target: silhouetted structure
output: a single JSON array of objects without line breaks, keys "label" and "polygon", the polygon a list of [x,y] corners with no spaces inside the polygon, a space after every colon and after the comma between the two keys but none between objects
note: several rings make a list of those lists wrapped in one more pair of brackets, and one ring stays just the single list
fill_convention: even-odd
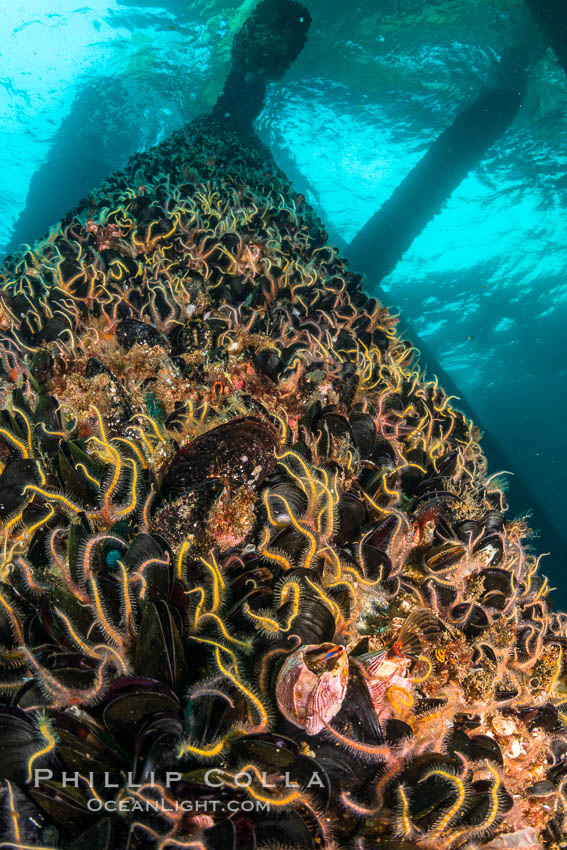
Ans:
[{"label": "silhouetted structure", "polygon": [[13,251],[22,243],[32,242],[43,234],[97,184],[126,162],[128,158],[147,143],[148,127],[140,125],[138,110],[131,108],[131,93],[121,79],[98,79],[78,90],[69,112],[63,119],[52,140],[45,160],[32,176],[25,205],[15,225],[7,251]]},{"label": "silhouetted structure", "polygon": [[567,74],[567,5],[565,0],[526,0],[526,4],[552,47],[559,62]]},{"label": "silhouetted structure", "polygon": [[262,0],[235,36],[232,47],[232,65],[222,93],[211,114],[218,120],[225,121],[244,133],[250,132],[254,120],[262,109],[267,82],[280,78],[303,49],[312,18],[305,7],[294,0]]},{"label": "silhouetted structure", "polygon": [[498,140],[514,118],[521,104],[522,90],[516,86],[484,92],[474,103],[458,114],[451,126],[442,133],[419,162],[396,189],[392,195],[370,219],[346,249],[347,257],[354,267],[362,268],[377,283],[389,274],[427,224],[440,210],[453,191],[478,163],[491,145]]}]

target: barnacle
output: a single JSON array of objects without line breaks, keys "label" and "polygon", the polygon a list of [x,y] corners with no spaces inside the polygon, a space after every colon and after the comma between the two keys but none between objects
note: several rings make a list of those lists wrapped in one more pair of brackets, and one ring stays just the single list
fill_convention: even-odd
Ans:
[{"label": "barnacle", "polygon": [[3,410],[0,414],[0,692],[0,743],[7,844],[13,847],[304,848],[525,848],[561,845],[565,842],[567,723],[564,653],[567,637],[565,614],[551,614],[538,559],[525,544],[526,524],[505,518],[505,496],[488,475],[477,432],[435,382],[427,380],[387,310],[363,291],[308,206],[299,200],[258,143],[208,119],[189,126],[116,173],[35,245],[11,256],[1,269]]}]

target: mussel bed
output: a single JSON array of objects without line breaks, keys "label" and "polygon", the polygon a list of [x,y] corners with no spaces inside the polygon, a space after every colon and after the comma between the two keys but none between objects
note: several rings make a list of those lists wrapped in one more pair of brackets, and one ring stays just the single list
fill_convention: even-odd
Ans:
[{"label": "mussel bed", "polygon": [[474,847],[531,850],[565,844],[567,725],[564,661],[565,615],[552,612],[525,519],[508,517],[501,480],[488,475],[477,429],[421,370],[411,345],[397,334],[395,316],[362,289],[302,196],[296,195],[259,142],[209,121],[194,123],[116,172],[42,239],[8,258],[1,270],[0,508],[3,542],[0,576],[0,744],[5,831],[2,846],[81,850],[163,848],[339,848],[397,850]]}]

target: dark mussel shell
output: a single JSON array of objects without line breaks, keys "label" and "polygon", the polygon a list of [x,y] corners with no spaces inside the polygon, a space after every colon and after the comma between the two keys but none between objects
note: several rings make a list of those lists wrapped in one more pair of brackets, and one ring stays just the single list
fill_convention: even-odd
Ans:
[{"label": "dark mussel shell", "polygon": [[[206,847],[211,850],[237,850],[239,844],[237,826],[233,819],[231,818],[223,821],[210,828],[205,831]],[[255,850],[256,846],[255,834],[252,830],[247,837],[250,843],[244,846],[250,847],[250,850]]]},{"label": "dark mussel shell", "polygon": [[459,753],[470,759],[472,750],[472,746],[470,738],[463,729],[453,728],[453,729],[446,738],[444,744],[447,752],[452,755]]},{"label": "dark mussel shell", "polygon": [[332,450],[334,440],[347,440],[354,445],[354,438],[349,424],[345,417],[338,413],[335,413],[332,408],[326,408],[318,418],[312,425],[312,430],[316,438],[319,437],[318,446],[319,454],[323,457],[330,454]]},{"label": "dark mussel shell", "polygon": [[[179,547],[189,533],[201,534],[206,525],[207,517],[210,509],[223,492],[224,486],[220,478],[206,478],[182,495],[158,507],[153,518],[153,530],[167,539],[172,546]],[[156,568],[152,567],[152,573]]]},{"label": "dark mussel shell", "polygon": [[563,819],[560,814],[556,814],[547,824],[542,834],[542,838],[545,846],[551,847],[555,845],[558,846],[564,841],[564,832]]},{"label": "dark mussel shell", "polygon": [[485,593],[493,591],[499,591],[507,597],[512,594],[512,573],[508,570],[496,568],[488,568],[481,571],[479,575],[483,578],[483,582]]},{"label": "dark mussel shell", "polygon": [[284,554],[288,559],[291,565],[295,566],[299,565],[304,554],[309,546],[309,542],[304,534],[303,534],[294,527],[290,525],[278,531],[270,541],[268,549]]},{"label": "dark mussel shell", "polygon": [[504,530],[505,520],[505,516],[501,511],[491,510],[484,515],[482,522],[484,527],[487,532],[494,532],[499,533]]},{"label": "dark mussel shell", "polygon": [[398,743],[405,738],[413,738],[413,731],[411,726],[404,721],[398,718],[391,718],[386,721],[384,735],[387,742],[393,745]]},{"label": "dark mussel shell", "polygon": [[284,365],[276,349],[266,348],[258,351],[254,356],[254,364],[261,372],[273,380],[276,380]]},{"label": "dark mussel shell", "polygon": [[360,378],[356,371],[354,364],[346,363],[343,366],[341,378],[336,382],[335,387],[338,393],[340,402],[348,409],[352,404],[360,383]]},{"label": "dark mussel shell", "polygon": [[266,586],[271,592],[272,588],[271,584],[273,579],[279,576],[281,572],[279,565],[268,563],[259,552],[249,551],[238,557],[230,556],[222,562],[222,568],[225,578],[230,584],[231,602],[254,589]]},{"label": "dark mussel shell", "polygon": [[[406,461],[422,468],[423,469],[427,469],[429,461],[427,453],[420,448],[409,449],[405,454]],[[419,474],[423,477],[423,471]],[[417,468],[415,472],[420,472]]]},{"label": "dark mussel shell", "polygon": [[478,600],[482,605],[489,608],[494,608],[498,610],[504,610],[513,591],[512,584],[512,574],[508,571],[495,568],[488,568],[480,572],[480,575],[484,581],[484,591]]},{"label": "dark mussel shell", "polygon": [[257,417],[246,416],[231,420],[204,433],[178,451],[170,465],[162,485],[162,495],[169,500],[177,499],[207,478],[216,478],[229,481],[233,486],[259,487],[275,469],[275,453],[279,445],[279,440],[273,428]]},{"label": "dark mussel shell", "polygon": [[551,754],[555,765],[564,765],[567,769],[567,740],[557,736],[550,741],[550,754]]},{"label": "dark mussel shell", "polygon": [[59,404],[55,397],[42,393],[39,398],[37,405],[34,411],[34,422],[36,426],[38,438],[42,446],[48,451],[55,451],[61,440],[60,434],[63,430]]},{"label": "dark mussel shell", "polygon": [[479,734],[471,737],[470,741],[471,745],[471,749],[470,754],[472,759],[478,761],[489,760],[501,766],[504,764],[501,750],[496,741],[488,735]]},{"label": "dark mussel shell", "polygon": [[125,850],[136,845],[129,840],[125,826],[117,820],[106,817],[102,817],[96,823],[89,827],[77,837],[69,847],[69,850],[115,850],[118,848]]},{"label": "dark mussel shell", "polygon": [[515,710],[518,716],[527,723],[530,730],[540,728],[548,732],[552,731],[558,727],[559,720],[557,707],[550,703],[544,705],[531,707],[529,706],[521,707]]},{"label": "dark mussel shell", "polygon": [[501,536],[497,534],[490,534],[482,537],[474,547],[473,552],[480,557],[484,567],[492,566],[496,566],[502,561],[504,549]]},{"label": "dark mussel shell", "polygon": [[[482,779],[471,783],[472,792],[469,797],[469,805],[464,817],[464,824],[469,825],[476,826],[484,821],[491,810],[493,803],[491,792],[493,789],[493,781],[488,779]],[[499,823],[505,815],[512,807],[513,803],[513,799],[502,784],[498,792],[498,813],[496,816],[495,823]]]},{"label": "dark mussel shell", "polygon": [[357,533],[366,518],[366,507],[354,493],[350,492],[340,494],[338,506],[338,528],[334,537],[334,542],[339,545],[351,540]]},{"label": "dark mussel shell", "polygon": [[300,637],[304,645],[331,642],[335,636],[336,626],[335,620],[329,608],[317,593],[304,579],[308,579],[314,584],[318,583],[311,569],[298,569],[290,570],[285,576],[291,580],[298,581],[301,585],[301,596],[302,600],[301,617],[297,617],[293,622],[292,631]]},{"label": "dark mussel shell", "polygon": [[394,781],[387,784],[384,794],[384,800],[389,807],[395,809],[399,803],[397,789],[401,783],[408,791],[412,820],[421,828],[426,828],[438,817],[441,810],[447,807],[448,801],[454,799],[454,789],[449,783],[440,781],[437,777],[433,776],[428,779],[424,779],[431,770],[438,769],[452,773],[458,772],[460,764],[460,759],[454,756],[433,752],[413,758],[396,777]]},{"label": "dark mussel shell", "polygon": [[259,844],[265,844],[276,841],[281,846],[302,848],[302,850],[314,850],[325,846],[325,838],[319,823],[312,810],[304,806],[298,806],[296,810],[285,809],[280,814],[274,807],[270,812],[266,812],[262,818],[255,826],[256,838]]},{"label": "dark mussel shell", "polygon": [[389,548],[396,532],[401,524],[396,516],[390,516],[378,523],[369,531],[365,535],[361,543],[364,548],[368,546],[388,554]]},{"label": "dark mussel shell", "polygon": [[406,477],[420,478],[419,485],[411,492],[420,497],[418,501],[435,497],[439,499],[446,498],[450,498],[454,495],[450,491],[450,486],[446,486],[449,482],[444,478],[434,473],[429,473],[424,476],[424,473],[414,467],[410,467],[407,471],[403,470]]},{"label": "dark mussel shell", "polygon": [[446,455],[437,462],[437,468],[439,476],[449,478],[451,479],[456,470],[459,453],[455,450]]},{"label": "dark mussel shell", "polygon": [[144,603],[137,643],[135,661],[135,669],[137,674],[151,679],[159,679],[172,687],[176,687],[186,677],[187,669],[183,647],[178,629],[168,606],[163,600],[159,600],[155,603],[149,600]]},{"label": "dark mussel shell", "polygon": [[533,654],[537,647],[539,636],[539,632],[529,625],[518,628],[516,635],[516,644],[518,652],[521,656],[526,657]]},{"label": "dark mussel shell", "polygon": [[476,520],[468,519],[455,524],[455,532],[458,538],[466,544],[469,544],[476,541],[482,532],[482,524]]},{"label": "dark mussel shell", "polygon": [[275,520],[279,522],[292,522],[285,503],[289,506],[294,517],[299,518],[304,514],[307,509],[308,503],[307,497],[302,489],[295,484],[285,480],[270,486],[267,494],[268,506]]},{"label": "dark mussel shell", "polygon": [[470,730],[478,728],[481,723],[481,719],[480,715],[474,715],[467,713],[459,713],[455,715],[455,729]]},{"label": "dark mussel shell", "polygon": [[355,336],[346,328],[341,328],[334,338],[334,346],[336,351],[343,352],[346,356],[349,350],[350,352],[355,348],[356,342]]},{"label": "dark mussel shell", "polygon": [[322,407],[321,402],[317,400],[305,408],[300,419],[300,426],[308,431],[314,431],[316,427],[316,424],[322,412]]},{"label": "dark mussel shell", "polygon": [[161,713],[150,718],[140,731],[136,740],[135,752],[136,762],[134,773],[134,779],[139,782],[152,781],[152,775],[159,775],[161,769],[166,767],[176,759],[180,741],[183,737],[183,725],[179,716],[174,713]]},{"label": "dark mussel shell", "polygon": [[[308,793],[317,800],[322,809],[326,811],[331,799],[333,788],[333,782],[326,768],[318,758],[301,754],[288,771],[290,780],[297,783],[301,787],[309,789]],[[323,744],[322,748],[318,749],[317,756],[324,750],[326,745]]]},{"label": "dark mussel shell", "polygon": [[362,565],[365,577],[371,581],[386,581],[390,575],[392,570],[392,563],[389,557],[385,552],[366,543],[364,538],[356,549],[358,549],[359,559]]},{"label": "dark mussel shell", "polygon": [[497,657],[493,649],[487,644],[483,643],[474,647],[472,659],[474,664],[480,664],[484,662],[487,662],[495,668],[497,663]]},{"label": "dark mussel shell", "polygon": [[231,744],[231,752],[238,759],[248,762],[251,760],[266,770],[280,770],[289,768],[300,757],[300,748],[296,741],[288,737],[271,733],[255,733],[236,738]]},{"label": "dark mussel shell", "polygon": [[[349,678],[346,694],[340,709],[333,719],[332,726],[363,746],[369,744],[374,746],[384,743],[384,734],[371,701],[368,688],[360,671],[360,667],[355,664],[354,669]],[[345,748],[330,735],[329,739],[340,748]],[[354,755],[361,757],[354,748]]]},{"label": "dark mussel shell", "polygon": [[299,455],[308,462],[312,462],[312,453],[310,447],[304,441],[300,440],[292,443],[288,446],[289,450],[294,452]]},{"label": "dark mussel shell", "polygon": [[0,518],[4,519],[23,505],[25,501],[24,490],[26,485],[39,483],[37,465],[34,461],[18,458],[7,462],[0,476]]},{"label": "dark mussel shell", "polygon": [[46,382],[50,374],[54,364],[54,359],[50,352],[46,349],[39,349],[33,354],[30,371],[34,378],[41,384]]},{"label": "dark mussel shell", "polygon": [[68,634],[63,625],[63,621],[57,613],[56,609],[62,612],[72,622],[79,633],[86,635],[92,625],[92,614],[77,598],[72,592],[61,586],[53,587],[50,602],[50,613],[54,616],[50,625],[50,633],[65,646],[68,645]]},{"label": "dark mussel shell", "polygon": [[77,470],[74,457],[68,443],[61,441],[57,449],[58,461],[61,478],[67,491],[84,506],[91,506],[95,504],[99,491],[86,476]]},{"label": "dark mussel shell", "polygon": [[59,712],[53,716],[53,723],[57,736],[57,752],[59,757],[68,769],[98,772],[113,771],[125,767],[129,764],[129,757],[118,742],[102,727],[86,716],[85,711],[80,720],[69,714],[63,712]]},{"label": "dark mussel shell", "polygon": [[182,354],[187,351],[195,350],[204,350],[208,347],[211,337],[210,327],[201,319],[195,317],[190,320],[184,325],[175,325],[169,336],[170,341],[176,354]]},{"label": "dark mussel shell", "polygon": [[70,320],[66,317],[58,316],[54,316],[43,323],[42,328],[33,334],[33,340],[35,344],[40,345],[43,343],[52,342],[59,339],[61,336],[70,331]]},{"label": "dark mussel shell", "polygon": [[48,699],[43,693],[38,684],[33,680],[28,680],[19,688],[14,697],[14,702],[23,709],[35,710],[40,706],[46,706],[49,704]]},{"label": "dark mussel shell", "polygon": [[351,430],[354,443],[362,459],[371,457],[374,448],[376,439],[376,426],[373,419],[369,414],[359,411],[355,411],[350,415],[349,420]]},{"label": "dark mussel shell", "polygon": [[124,318],[116,327],[115,334],[120,345],[128,351],[136,344],[146,344],[151,347],[160,346],[168,351],[170,347],[168,340],[151,324],[145,323],[133,318]]},{"label": "dark mussel shell", "polygon": [[51,780],[44,780],[29,788],[28,792],[33,801],[54,820],[64,826],[70,823],[77,825],[82,822],[87,823],[98,816],[88,808],[88,798],[86,790],[68,785],[65,787],[62,783]]},{"label": "dark mussel shell", "polygon": [[140,729],[149,716],[159,713],[178,712],[180,708],[180,703],[175,693],[166,685],[162,682],[144,678],[129,677],[115,680],[111,685],[106,695],[103,716],[103,721],[107,729],[120,740],[133,743]]},{"label": "dark mussel shell", "polygon": [[293,623],[293,632],[301,638],[303,645],[328,642],[334,638],[336,627],[335,621],[331,612],[327,606],[314,596],[306,596],[302,609],[301,621]]},{"label": "dark mussel shell", "polygon": [[376,436],[373,450],[369,459],[379,468],[387,467],[395,464],[396,455],[394,449],[387,439]]},{"label": "dark mussel shell", "polygon": [[557,790],[556,786],[550,780],[541,780],[528,787],[527,792],[529,796],[541,798],[550,797],[555,794],[556,794]]},{"label": "dark mussel shell", "polygon": [[473,638],[477,637],[490,627],[490,621],[486,612],[479,604],[459,603],[451,611],[451,616],[455,625],[469,638]]},{"label": "dark mussel shell", "polygon": [[370,651],[369,635],[365,635],[360,638],[352,648],[349,653],[349,657],[352,661],[360,658],[365,655],[369,654],[371,650]]},{"label": "dark mussel shell", "polygon": [[[14,706],[1,706],[0,711],[0,747],[2,754],[2,774],[3,778],[23,784],[27,781],[28,771],[28,760],[32,754],[42,747],[43,740],[36,729],[31,718],[21,709]],[[46,765],[42,761],[42,766]]]},{"label": "dark mussel shell", "polygon": [[58,681],[65,686],[73,688],[88,688],[96,681],[97,665],[94,660],[77,653],[56,651],[50,652],[44,650],[38,653],[41,661],[55,676]]},{"label": "dark mussel shell", "polygon": [[317,420],[314,424],[313,430],[316,437],[319,436],[318,451],[322,457],[327,456],[332,452],[333,440],[348,439],[352,444],[354,441],[348,421],[342,416],[333,412],[324,412]]},{"label": "dark mussel shell", "polygon": [[134,572],[144,566],[143,574],[146,581],[146,599],[168,599],[173,581],[173,559],[165,541],[157,534],[147,534],[143,533],[136,536],[132,541],[122,560],[128,572]]},{"label": "dark mussel shell", "polygon": [[[241,718],[241,707],[237,702],[232,704],[220,695],[216,693],[202,693],[198,689],[190,694],[191,701],[189,710],[194,713],[191,723],[191,735],[194,742],[201,745],[215,741],[226,734],[236,720]],[[234,691],[227,692],[234,698]]]},{"label": "dark mussel shell", "polygon": [[433,775],[428,778],[424,778],[416,785],[411,785],[411,813],[412,819],[420,830],[429,830],[443,812],[447,810],[454,801],[455,794],[453,785],[437,775]]},{"label": "dark mussel shell", "polygon": [[441,545],[430,548],[424,555],[424,563],[427,569],[433,572],[442,572],[453,567],[462,558],[465,553],[465,549],[462,545],[450,543],[446,543]]}]

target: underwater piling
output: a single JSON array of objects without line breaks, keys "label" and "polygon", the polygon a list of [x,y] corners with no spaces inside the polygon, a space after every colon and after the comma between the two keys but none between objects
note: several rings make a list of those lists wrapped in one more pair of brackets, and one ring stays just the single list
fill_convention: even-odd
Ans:
[{"label": "underwater piling", "polygon": [[344,251],[353,266],[364,269],[370,278],[377,283],[389,274],[430,220],[438,213],[453,191],[479,162],[485,153],[500,137],[514,119],[522,100],[522,86],[518,81],[517,85],[488,91],[481,94],[476,101],[457,115],[452,123],[433,143],[425,155],[394,191],[392,195],[361,229]]},{"label": "underwater piling", "polygon": [[[36,245],[11,256],[1,269],[3,345],[0,499],[4,556],[0,586],[0,742],[5,798],[19,836],[16,846],[159,848],[169,843],[204,850],[263,848],[361,848],[423,847],[542,848],[562,839],[562,748],[567,747],[563,682],[564,615],[550,613],[536,555],[525,549],[526,524],[506,516],[500,483],[489,476],[476,429],[435,382],[425,380],[388,310],[362,291],[360,279],[327,242],[320,222],[255,140],[210,120],[191,124],[111,176]],[[70,789],[63,775],[83,777]]]},{"label": "underwater piling", "polygon": [[306,7],[295,0],[261,0],[234,38],[231,54],[231,68],[223,89],[212,111],[212,117],[235,128],[241,133],[251,133],[253,122],[263,107],[266,85],[270,82],[281,78],[287,69],[295,60],[303,48],[311,22],[311,17]]},{"label": "underwater piling", "polygon": [[563,0],[525,0],[527,6],[553,50],[559,63],[567,74],[567,10]]},{"label": "underwater piling", "polygon": [[438,383],[426,379],[394,316],[361,288],[361,279],[328,241],[322,224],[256,138],[212,118],[191,123],[110,176],[37,243],[9,256],[0,269],[1,374],[0,451],[0,704],[1,802],[7,815],[1,843],[23,850],[148,850],[181,847],[190,850],[541,850],[565,844],[567,713],[563,654],[567,639],[565,614],[551,613],[537,555],[527,548],[528,526],[506,514],[502,483],[488,471],[476,428]]}]

